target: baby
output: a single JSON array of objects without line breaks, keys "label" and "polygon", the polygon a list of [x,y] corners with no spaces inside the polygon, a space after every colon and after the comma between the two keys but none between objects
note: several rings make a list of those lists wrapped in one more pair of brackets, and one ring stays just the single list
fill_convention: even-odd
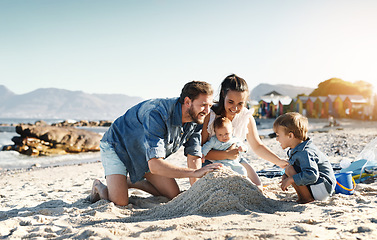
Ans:
[{"label": "baby", "polygon": [[[247,152],[247,146],[239,140],[233,137],[232,136],[233,129],[231,121],[225,117],[218,117],[214,122],[215,135],[208,140],[202,147],[203,158],[207,155],[210,150],[218,150],[223,151],[227,149],[235,143],[238,148],[238,152]],[[230,167],[234,171],[242,175],[247,176],[247,172],[245,168],[241,165],[239,159],[232,160],[228,159],[222,160],[217,160],[215,161],[221,163],[225,166]]]}]

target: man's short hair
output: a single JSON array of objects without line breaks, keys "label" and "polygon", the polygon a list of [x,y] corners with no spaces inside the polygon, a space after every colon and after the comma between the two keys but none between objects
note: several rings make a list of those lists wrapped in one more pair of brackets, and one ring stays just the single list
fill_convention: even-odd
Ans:
[{"label": "man's short hair", "polygon": [[200,94],[213,95],[213,91],[212,87],[209,83],[202,81],[192,81],[190,82],[185,84],[185,85],[182,90],[179,100],[179,102],[183,104],[186,97],[188,97],[192,100],[195,100]]},{"label": "man's short hair", "polygon": [[304,116],[299,113],[295,112],[289,112],[279,116],[274,122],[273,127],[274,131],[276,132],[278,127],[280,126],[284,128],[285,133],[288,134],[291,132],[294,134],[295,138],[297,138],[305,142],[308,138],[308,119]]}]

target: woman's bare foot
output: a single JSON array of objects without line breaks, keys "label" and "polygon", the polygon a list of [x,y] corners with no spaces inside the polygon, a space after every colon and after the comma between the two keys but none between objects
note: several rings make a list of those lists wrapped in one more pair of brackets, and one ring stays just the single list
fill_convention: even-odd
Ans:
[{"label": "woman's bare foot", "polygon": [[90,202],[94,203],[95,202],[100,201],[98,200],[102,199],[108,200],[108,191],[106,186],[98,179],[95,179],[93,183],[91,193],[89,197]]}]

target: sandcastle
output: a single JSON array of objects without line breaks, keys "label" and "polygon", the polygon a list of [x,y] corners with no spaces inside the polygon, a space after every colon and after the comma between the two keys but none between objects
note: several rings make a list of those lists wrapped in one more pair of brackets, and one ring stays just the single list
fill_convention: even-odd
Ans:
[{"label": "sandcastle", "polygon": [[264,196],[262,192],[253,184],[249,180],[227,168],[225,167],[215,171],[209,173],[194,184],[187,191],[183,192],[169,202],[165,204],[144,211],[136,212],[129,220],[136,220],[140,217],[146,217],[150,220],[185,216],[188,215],[219,215],[220,213],[231,212],[249,213],[251,212],[274,213],[278,208],[278,202]]}]

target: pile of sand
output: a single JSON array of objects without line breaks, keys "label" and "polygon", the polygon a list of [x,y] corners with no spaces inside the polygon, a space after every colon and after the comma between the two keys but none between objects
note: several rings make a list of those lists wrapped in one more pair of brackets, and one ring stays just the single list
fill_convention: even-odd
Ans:
[{"label": "pile of sand", "polygon": [[251,212],[273,213],[280,208],[281,202],[267,198],[263,194],[257,187],[244,177],[224,167],[219,170],[209,173],[205,176],[197,181],[193,186],[169,202],[145,211],[136,212],[128,221],[140,221],[144,218],[149,220],[156,219],[172,218],[190,215],[219,215],[220,213],[231,212],[249,213]]}]

